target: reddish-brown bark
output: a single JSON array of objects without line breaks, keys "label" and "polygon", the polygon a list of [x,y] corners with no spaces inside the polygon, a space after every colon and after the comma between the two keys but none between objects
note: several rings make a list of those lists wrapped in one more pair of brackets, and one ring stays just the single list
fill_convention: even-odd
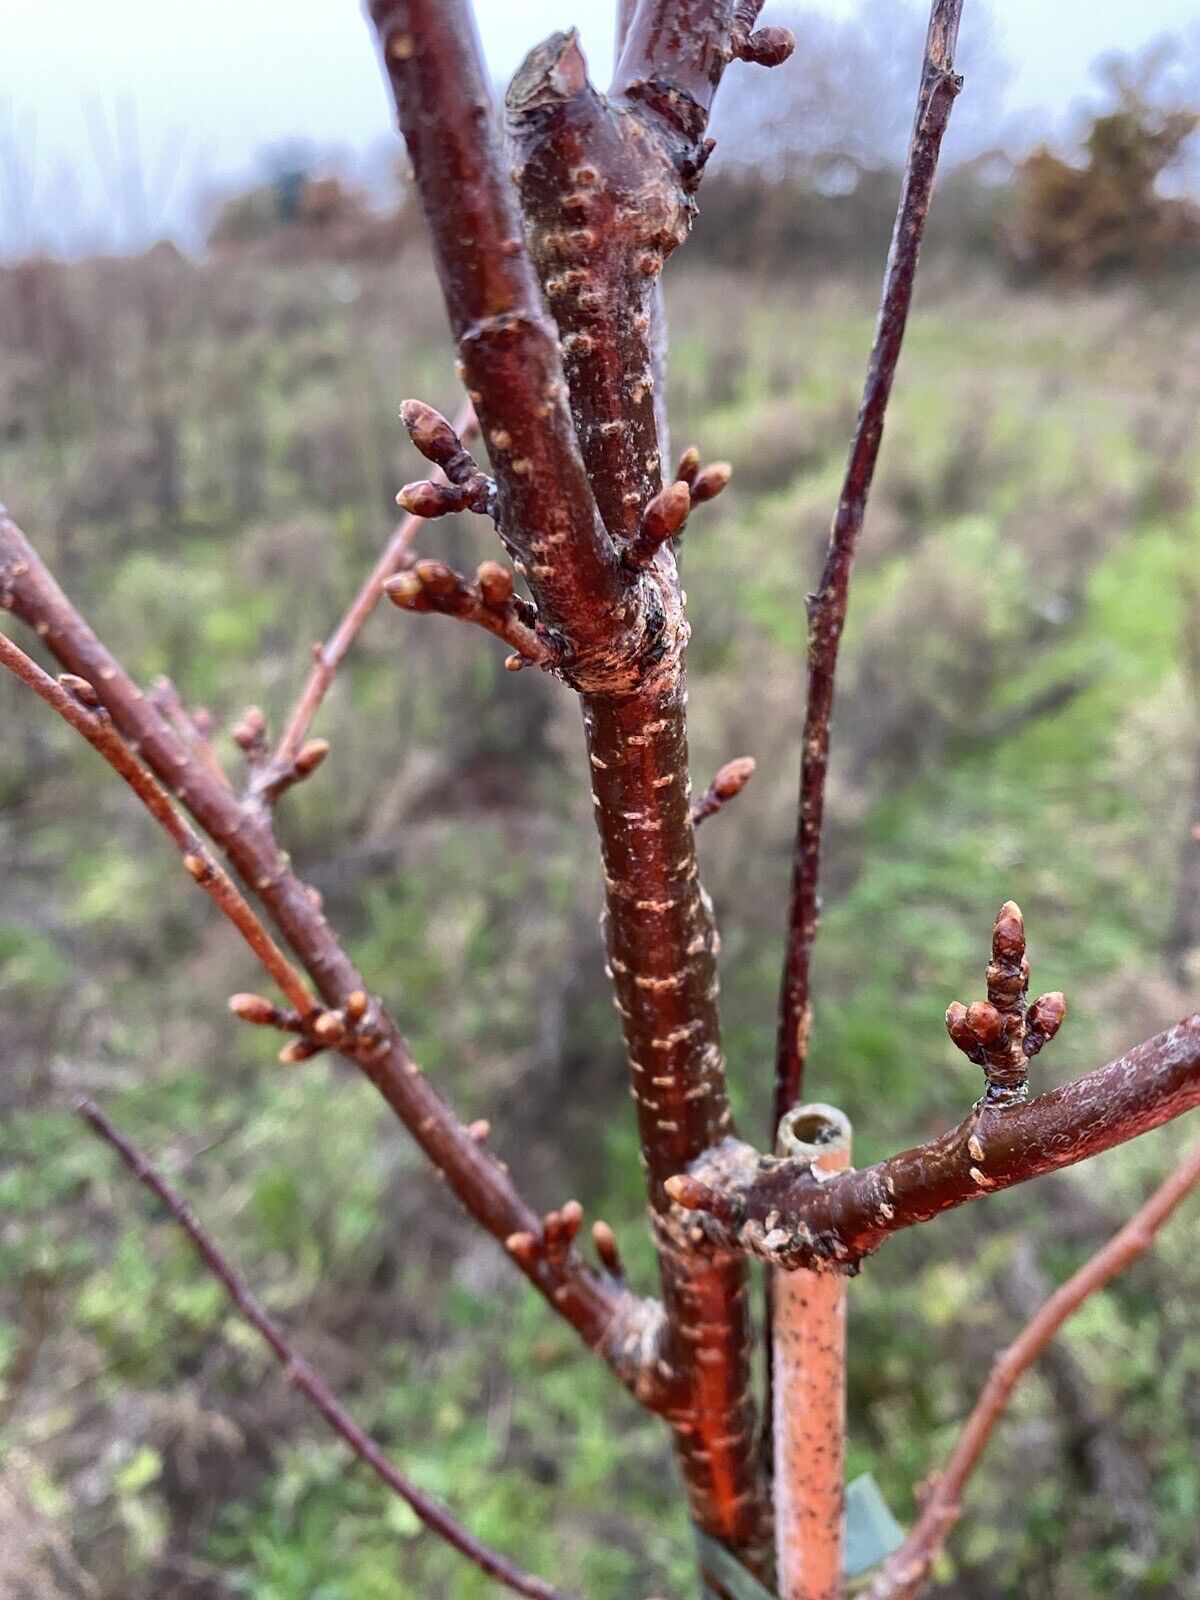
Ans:
[{"label": "reddish-brown bark", "polygon": [[894,1233],[970,1201],[1088,1159],[1154,1129],[1200,1106],[1200,1016],[1198,1012],[1087,1076],[1027,1102],[995,1105],[981,1100],[965,1121],[947,1135],[867,1168],[818,1182],[806,1165],[763,1157],[731,1142],[669,1185],[679,1205],[706,1215],[711,1238],[720,1249],[739,1247],[785,1267],[814,1266],[840,1271],[853,1270]]},{"label": "reddish-brown bark", "polygon": [[800,793],[777,1048],[775,1125],[800,1096],[811,1028],[811,958],[820,914],[819,869],[836,667],[847,608],[851,573],[882,438],[884,421],[910,309],[918,259],[944,132],[961,82],[952,69],[963,0],[933,0],[919,98],[863,395],[820,583],[809,600],[808,689],[802,744]]},{"label": "reddish-brown bark", "polygon": [[529,579],[546,628],[561,640],[578,681],[606,680],[641,621],[640,608],[624,580],[616,551],[601,522],[576,441],[556,338],[523,242],[521,217],[492,126],[492,106],[469,8],[460,0],[372,0],[371,13],[431,235],[435,261],[469,396],[474,405],[498,484],[498,526],[523,575]]},{"label": "reddish-brown bark", "polygon": [[[547,436],[566,471],[501,507],[500,530],[519,560],[543,624],[567,646],[555,668],[581,691],[605,877],[609,965],[627,1048],[658,1243],[666,1322],[660,1371],[694,1521],[764,1571],[768,1560],[765,1493],[756,1453],[745,1263],[700,1257],[673,1224],[663,1183],[731,1130],[716,1005],[715,928],[698,876],[689,801],[683,661],[687,630],[669,534],[670,506],[648,531],[663,484],[655,346],[657,280],[665,257],[686,235],[706,148],[701,141],[713,93],[732,51],[733,6],[677,2],[640,6],[633,12],[610,98],[593,90],[574,34],[554,35],[518,71],[507,100],[520,221],[484,113],[483,75],[470,26],[459,4],[377,3],[372,9],[431,234],[450,319],[501,489],[513,463],[495,444],[492,420],[513,437]],[[523,367],[520,384],[463,336],[482,316],[484,282],[506,307],[520,306],[525,345],[510,352]],[[560,336],[550,355],[530,260],[539,275]],[[555,384],[553,411],[527,386],[529,362]],[[561,517],[556,541],[533,552],[529,532],[546,525],[547,509]]]},{"label": "reddish-brown bark", "polygon": [[[90,684],[124,742],[224,852],[243,883],[269,911],[281,935],[328,1007],[339,1008],[370,989],[339,943],[310,888],[299,879],[275,839],[269,816],[261,806],[244,804],[191,748],[74,610],[18,528],[0,510],[0,605],[31,627],[64,668]],[[371,1045],[348,1039],[344,1051],[379,1090],[464,1206],[502,1243],[521,1231],[541,1238],[542,1221],[520,1194],[506,1168],[456,1119],[419,1069],[396,1025],[378,1002],[371,1002]],[[589,1268],[574,1251],[553,1263],[540,1251],[520,1265],[528,1278],[648,1405],[657,1403],[654,1380],[658,1314],[608,1277]]]}]

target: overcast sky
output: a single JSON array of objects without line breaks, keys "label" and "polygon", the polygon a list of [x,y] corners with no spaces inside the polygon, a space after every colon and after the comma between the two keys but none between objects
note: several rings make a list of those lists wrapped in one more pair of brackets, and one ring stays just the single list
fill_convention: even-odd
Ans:
[{"label": "overcast sky", "polygon": [[[247,174],[262,150],[294,139],[363,153],[387,139],[390,122],[372,43],[355,0],[0,0],[0,225],[11,242],[17,229],[58,227],[59,243],[104,219],[113,236],[175,220],[195,189]],[[1009,104],[1057,116],[1089,89],[1089,64],[1104,51],[1133,51],[1159,35],[1195,27],[1197,0],[991,0],[989,9],[1010,68]],[[612,0],[475,0],[489,65],[498,76],[509,74],[529,46],[556,27],[578,22],[596,77],[602,82],[611,60]],[[132,149],[147,176],[145,197],[117,182]],[[855,9],[854,0],[809,0],[809,8],[844,17]],[[971,28],[972,0],[967,0],[963,30]],[[753,92],[749,72],[741,92]]]}]

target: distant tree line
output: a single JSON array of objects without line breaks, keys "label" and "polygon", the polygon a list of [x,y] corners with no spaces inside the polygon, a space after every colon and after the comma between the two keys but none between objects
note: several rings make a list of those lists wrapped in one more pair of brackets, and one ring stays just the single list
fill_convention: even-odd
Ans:
[{"label": "distant tree line", "polygon": [[[961,54],[973,91],[951,136],[939,213],[931,225],[929,246],[1001,265],[1018,276],[1087,284],[1126,274],[1146,278],[1184,271],[1200,262],[1200,206],[1196,202],[1200,80],[1194,44],[1166,39],[1135,59],[1109,58],[1098,63],[1099,99],[1079,111],[1074,131],[1030,145],[1030,128],[1002,110],[1006,71],[985,10],[977,14]],[[772,276],[827,267],[873,269],[886,246],[911,114],[910,62],[919,53],[925,21],[914,6],[892,0],[864,0],[847,21],[798,9],[781,13],[799,44],[788,64],[714,120],[716,146],[693,243],[693,258]],[[208,240],[216,249],[307,249],[317,256],[384,257],[420,238],[420,220],[405,173],[398,175],[398,198],[389,204],[307,159],[278,164],[265,182],[228,199],[216,215]]]}]

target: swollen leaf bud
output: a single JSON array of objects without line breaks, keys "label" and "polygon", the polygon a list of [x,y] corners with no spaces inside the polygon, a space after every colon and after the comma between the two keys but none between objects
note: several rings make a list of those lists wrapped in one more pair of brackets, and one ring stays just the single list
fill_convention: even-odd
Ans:
[{"label": "swollen leaf bud", "polygon": [[624,1268],[616,1238],[611,1226],[603,1220],[596,1220],[592,1227],[592,1236],[598,1257],[606,1270],[616,1277],[624,1277]]},{"label": "swollen leaf bud", "polygon": [[1026,1033],[1024,1045],[1026,1056],[1032,1056],[1056,1035],[1061,1027],[1066,1015],[1066,1002],[1063,993],[1055,991],[1042,995],[1031,1004],[1026,1015]]},{"label": "swollen leaf bud", "polygon": [[988,1001],[975,1001],[966,1009],[966,1024],[979,1042],[986,1047],[995,1044],[1000,1038],[1004,1029],[1004,1019],[999,1010]]},{"label": "swollen leaf bud", "polygon": [[683,481],[677,481],[664,489],[649,502],[643,515],[639,543],[654,549],[678,533],[686,521],[691,505],[691,492],[687,483]]},{"label": "swollen leaf bud", "polygon": [[968,1008],[960,1002],[955,1001],[948,1007],[945,1018],[947,1030],[951,1039],[960,1050],[969,1053],[976,1048],[979,1042],[967,1022]]},{"label": "swollen leaf bud", "polygon": [[416,449],[427,459],[443,466],[461,451],[461,444],[451,425],[444,416],[425,403],[415,399],[403,401],[400,410],[400,416]]},{"label": "swollen leaf bud", "polygon": [[322,739],[315,739],[302,746],[295,759],[295,770],[300,777],[306,777],[317,769],[324,761],[330,750],[329,741]]},{"label": "swollen leaf bud", "polygon": [[741,58],[747,62],[768,68],[780,65],[790,57],[795,47],[795,37],[789,29],[776,26],[768,26],[750,34],[740,52]]},{"label": "swollen leaf bud", "polygon": [[694,506],[711,500],[723,491],[732,476],[732,466],[727,462],[716,462],[702,469],[697,475],[690,489],[691,504]]},{"label": "swollen leaf bud", "polygon": [[714,776],[711,787],[715,795],[724,802],[730,800],[740,793],[756,770],[755,758],[745,756],[733,759],[723,765]]},{"label": "swollen leaf bud", "polygon": [[229,998],[229,1009],[243,1021],[259,1026],[274,1025],[279,1018],[278,1008],[266,997],[250,993],[237,993]]},{"label": "swollen leaf bud", "polygon": [[432,519],[461,510],[463,503],[462,492],[427,479],[406,484],[395,498],[399,507],[410,514],[427,519]]},{"label": "swollen leaf bud", "polygon": [[426,558],[416,562],[412,570],[427,594],[436,599],[446,599],[458,593],[462,585],[462,581],[452,568],[445,563],[434,559]]},{"label": "swollen leaf bud", "polygon": [[1012,965],[1018,965],[1025,955],[1026,941],[1023,915],[1015,902],[1008,901],[1002,907],[997,917],[993,935],[992,948],[994,960]]},{"label": "swollen leaf bud", "polygon": [[421,607],[425,601],[424,585],[414,571],[408,570],[400,573],[385,584],[385,591],[394,604],[402,608],[413,609]]},{"label": "swollen leaf bud", "polygon": [[492,560],[486,560],[478,566],[476,577],[484,603],[491,609],[502,610],[513,596],[515,584],[512,573],[502,563]]},{"label": "swollen leaf bud", "polygon": [[231,736],[236,744],[244,751],[250,751],[259,747],[264,739],[266,732],[266,718],[260,707],[253,705],[246,709],[231,731]]}]

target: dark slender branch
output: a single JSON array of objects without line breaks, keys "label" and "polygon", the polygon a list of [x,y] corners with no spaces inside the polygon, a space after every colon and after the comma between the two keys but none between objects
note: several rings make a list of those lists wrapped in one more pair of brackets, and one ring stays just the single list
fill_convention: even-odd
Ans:
[{"label": "dark slender branch", "polygon": [[[265,905],[284,939],[329,1009],[349,1016],[370,989],[326,921],[317,894],[297,877],[276,841],[266,808],[244,803],[203,764],[72,607],[17,526],[0,509],[0,605],[28,624],[68,671],[84,681],[110,716],[117,733],[227,856],[242,881]],[[335,1046],[374,1084],[462,1204],[500,1243],[522,1230],[540,1238],[541,1219],[520,1193],[506,1167],[475,1140],[425,1078],[393,1020],[378,1001],[371,998],[360,1023]],[[559,1263],[541,1253],[521,1267],[528,1279],[649,1408],[667,1403],[655,1375],[662,1313],[590,1267],[573,1250]]]},{"label": "dark slender branch", "polygon": [[1200,1013],[1196,1013],[1091,1074],[1032,1100],[1004,1105],[981,1101],[959,1127],[940,1138],[869,1167],[818,1182],[808,1167],[792,1161],[770,1159],[731,1142],[669,1185],[674,1200],[689,1210],[706,1214],[705,1231],[718,1246],[740,1248],[787,1268],[823,1264],[831,1270],[850,1271],[896,1232],[968,1202],[1090,1158],[1152,1130],[1200,1106]]},{"label": "dark slender branch", "polygon": [[1158,1231],[1200,1182],[1200,1145],[1181,1162],[1125,1226],[1044,1302],[1015,1340],[996,1358],[987,1382],[943,1470],[935,1477],[914,1528],[865,1590],[863,1600],[914,1600],[926,1585],[933,1563],[962,1512],[961,1497],[1020,1381],[1045,1350],[1066,1321],[1086,1302],[1150,1248]]},{"label": "dark slender branch", "polygon": [[835,675],[853,562],[881,442],[885,415],[908,318],[919,251],[930,202],[941,143],[961,81],[953,72],[952,63],[963,0],[933,0],[917,109],[862,400],[819,588],[809,599],[808,690],[802,745],[799,812],[794,858],[777,1051],[775,1125],[800,1096],[811,1022],[810,963],[819,917],[819,866]]},{"label": "dark slender branch", "polygon": [[247,1323],[259,1334],[283,1368],[289,1382],[313,1405],[359,1460],[371,1468],[391,1492],[407,1503],[425,1526],[495,1580],[513,1592],[539,1600],[564,1600],[561,1592],[519,1568],[461,1526],[448,1509],[400,1472],[333,1394],[324,1379],[308,1364],[249,1290],[184,1199],[142,1153],[91,1100],[81,1096],[74,1105],[77,1112],[118,1155],[132,1174],[152,1193],[187,1234],[206,1268],[217,1280]]},{"label": "dark slender branch", "polygon": [[[237,930],[297,1013],[299,1022],[312,1017],[319,1008],[301,975],[283,954],[255,912],[194,831],[182,819],[167,793],[132,753],[86,680],[66,675],[56,682],[4,635],[0,633],[0,664],[24,683],[70,725],[111,765],[167,834],[181,854],[188,871]],[[221,781],[213,771],[213,781]]]}]

